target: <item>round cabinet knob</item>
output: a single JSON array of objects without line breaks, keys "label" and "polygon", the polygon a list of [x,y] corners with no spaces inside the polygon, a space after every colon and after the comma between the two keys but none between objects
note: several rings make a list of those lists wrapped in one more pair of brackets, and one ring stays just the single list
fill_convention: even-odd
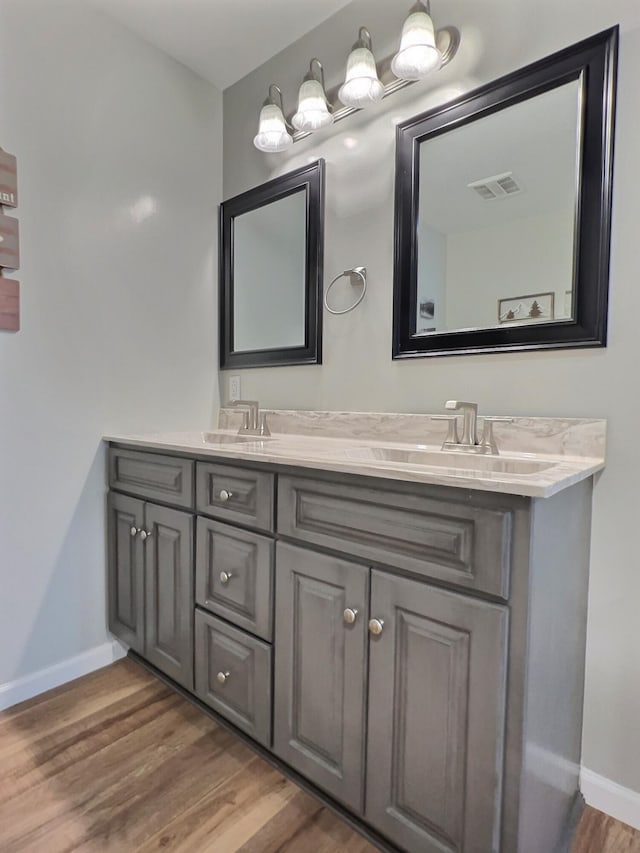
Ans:
[{"label": "round cabinet knob", "polygon": [[218,672],[216,678],[218,682],[222,685],[226,683],[230,676],[230,672]]},{"label": "round cabinet knob", "polygon": [[228,490],[224,489],[222,489],[219,494],[219,499],[223,502],[228,502],[229,500],[232,496],[232,492]]},{"label": "round cabinet knob", "polygon": [[379,636],[383,631],[384,624],[384,620],[380,619],[371,619],[369,622],[368,627],[371,634],[375,636]]},{"label": "round cabinet knob", "polygon": [[138,531],[138,529],[134,526],[133,525],[130,529],[130,533],[131,537],[135,537],[137,535]]},{"label": "round cabinet knob", "polygon": [[343,613],[343,619],[345,624],[350,625],[355,623],[359,612],[358,609],[346,608]]},{"label": "round cabinet knob", "polygon": [[140,533],[140,538],[143,540],[141,541],[145,541],[147,537],[147,533],[145,530],[141,530]]},{"label": "round cabinet knob", "polygon": [[223,585],[227,585],[232,577],[233,577],[232,573],[227,573],[229,572],[222,571],[219,576],[220,580],[220,581]]}]

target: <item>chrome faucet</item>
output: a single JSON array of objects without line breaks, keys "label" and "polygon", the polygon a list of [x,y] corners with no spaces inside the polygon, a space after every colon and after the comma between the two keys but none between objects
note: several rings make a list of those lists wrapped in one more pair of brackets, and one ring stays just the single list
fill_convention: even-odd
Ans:
[{"label": "chrome faucet", "polygon": [[451,451],[497,455],[499,452],[493,432],[493,425],[497,422],[512,422],[511,418],[501,417],[483,418],[483,429],[481,437],[478,441],[477,430],[477,417],[478,405],[474,403],[461,401],[450,400],[445,403],[445,409],[453,411],[463,411],[463,429],[462,438],[458,438],[457,420],[455,416],[449,418],[437,417],[436,419],[449,421],[449,429],[442,447],[442,451]]},{"label": "chrome faucet", "polygon": [[450,400],[445,403],[446,410],[463,411],[463,431],[462,438],[458,443],[459,446],[470,447],[474,447],[478,445],[477,432],[477,417],[478,405],[475,403]]},{"label": "chrome faucet", "polygon": [[267,422],[265,412],[260,412],[259,401],[239,400],[234,400],[226,402],[226,406],[244,408],[248,411],[244,411],[243,423],[238,432],[239,435],[269,436],[271,435]]}]

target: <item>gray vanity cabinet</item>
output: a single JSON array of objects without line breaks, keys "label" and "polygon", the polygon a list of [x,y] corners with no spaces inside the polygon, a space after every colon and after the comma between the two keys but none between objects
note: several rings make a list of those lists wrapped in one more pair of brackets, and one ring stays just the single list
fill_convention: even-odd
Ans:
[{"label": "gray vanity cabinet", "polygon": [[110,491],[108,502],[108,545],[109,625],[111,632],[177,682],[191,690],[193,683],[193,518],[187,513],[146,502]]},{"label": "gray vanity cabinet", "polygon": [[507,608],[375,570],[371,582],[371,616],[378,634],[371,634],[369,649],[369,685],[366,796],[366,820],[405,849],[425,853],[463,850],[467,853],[490,853],[498,850],[507,654]]},{"label": "gray vanity cabinet", "polygon": [[143,544],[137,533],[144,525],[144,503],[139,500],[113,492],[108,497],[108,576],[109,628],[112,633],[137,652],[142,653],[144,649],[144,593]]},{"label": "gray vanity cabinet", "polygon": [[366,684],[367,672],[367,609],[369,569],[364,566],[279,543],[276,554],[277,571],[276,580],[274,710],[274,751],[291,766],[356,812],[361,813],[363,806]]}]

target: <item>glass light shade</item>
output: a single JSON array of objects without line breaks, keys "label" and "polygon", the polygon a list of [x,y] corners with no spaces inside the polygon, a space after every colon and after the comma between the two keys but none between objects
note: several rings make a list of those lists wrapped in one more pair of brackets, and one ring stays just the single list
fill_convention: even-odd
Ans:
[{"label": "glass light shade", "polygon": [[254,140],[254,146],[264,152],[282,152],[291,146],[293,142],[292,138],[287,129],[283,113],[279,106],[275,104],[266,104],[262,109],[260,114],[259,131]]},{"label": "glass light shade", "polygon": [[411,13],[404,23],[399,51],[392,60],[391,67],[392,71],[396,77],[406,80],[417,80],[422,79],[440,68],[442,61],[442,56],[436,46],[434,28],[432,20],[425,10]]},{"label": "glass light shade", "polygon": [[326,97],[322,84],[316,78],[303,81],[299,91],[298,110],[291,121],[297,130],[305,132],[312,132],[332,123],[334,119],[328,108]]},{"label": "glass light shade", "polygon": [[367,47],[357,47],[349,54],[345,82],[339,90],[339,99],[346,107],[361,108],[377,102],[382,98],[384,91],[383,85],[379,79],[373,54]]}]

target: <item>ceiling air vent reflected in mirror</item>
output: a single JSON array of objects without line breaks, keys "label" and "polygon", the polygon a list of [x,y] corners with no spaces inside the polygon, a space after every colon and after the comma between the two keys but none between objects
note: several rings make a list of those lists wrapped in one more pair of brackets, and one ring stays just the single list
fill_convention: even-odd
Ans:
[{"label": "ceiling air vent reflected in mirror", "polygon": [[521,193],[523,189],[511,172],[506,172],[501,174],[471,182],[467,186],[478,194],[483,199],[487,201],[500,198],[504,198]]}]

